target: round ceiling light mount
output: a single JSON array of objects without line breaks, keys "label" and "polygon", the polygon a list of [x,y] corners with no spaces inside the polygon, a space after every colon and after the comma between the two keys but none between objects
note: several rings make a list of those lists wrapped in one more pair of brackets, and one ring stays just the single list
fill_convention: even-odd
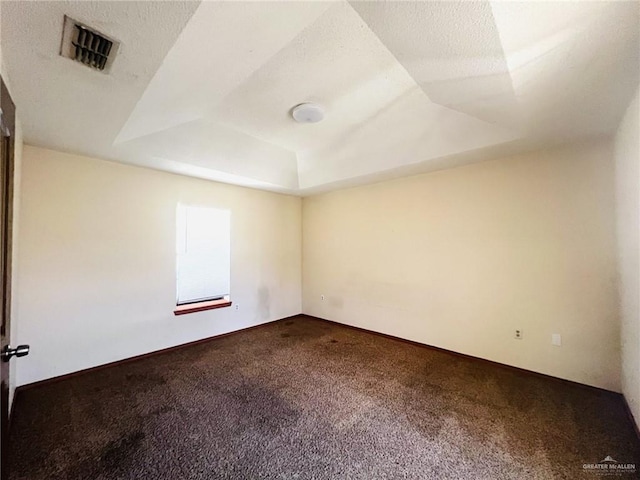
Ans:
[{"label": "round ceiling light mount", "polygon": [[324,111],[321,106],[313,103],[302,103],[293,108],[291,112],[292,116],[297,122],[302,123],[317,123],[324,119]]}]

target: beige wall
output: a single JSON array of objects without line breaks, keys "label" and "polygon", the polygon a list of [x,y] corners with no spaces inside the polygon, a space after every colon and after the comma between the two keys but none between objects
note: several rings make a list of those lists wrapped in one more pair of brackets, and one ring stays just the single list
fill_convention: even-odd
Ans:
[{"label": "beige wall", "polygon": [[[306,198],[303,202],[303,309],[305,313],[612,390],[620,391],[620,336],[616,296],[615,238],[612,145],[603,140],[568,148],[508,158]],[[562,347],[551,346],[552,333],[562,334]],[[514,339],[514,330],[523,329],[523,340]]]},{"label": "beige wall", "polygon": [[[32,344],[31,354],[21,359],[17,367],[17,381],[20,385],[300,313],[301,303],[301,200],[295,197],[232,186],[32,147],[25,145],[23,159],[20,243],[19,288],[16,308],[20,317],[19,342]],[[238,306],[176,317],[172,314],[175,303],[175,211],[179,201],[232,210],[231,300]]]},{"label": "beige wall", "polygon": [[[20,226],[19,290],[14,309],[20,320],[17,342],[32,344],[32,354],[19,361],[17,382],[23,384],[303,312],[608,389],[620,391],[620,329],[617,312],[612,144],[604,140],[573,147],[503,159],[303,199],[301,239],[301,202],[298,198],[230,186],[26,146],[24,150]],[[175,295],[175,206],[178,200],[232,209],[232,300],[241,307],[175,317],[172,313]],[[551,333],[561,333],[563,346],[551,346]],[[525,332],[522,341],[512,338],[516,328]],[[304,290],[301,308],[301,240]]]},{"label": "beige wall", "polygon": [[615,146],[617,235],[618,241],[620,306],[621,318],[622,370],[622,390],[638,423],[640,419],[640,262],[639,258],[640,244],[640,107],[637,92],[635,98],[630,105],[616,135]]}]

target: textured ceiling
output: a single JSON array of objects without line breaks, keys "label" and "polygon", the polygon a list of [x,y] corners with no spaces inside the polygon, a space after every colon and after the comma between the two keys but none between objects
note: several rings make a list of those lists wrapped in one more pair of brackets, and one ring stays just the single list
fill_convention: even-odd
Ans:
[{"label": "textured ceiling", "polygon": [[[2,1],[0,46],[28,143],[199,177],[282,192],[306,194],[484,160],[498,154],[527,150],[613,132],[639,81],[639,9],[637,1],[490,2],[486,1],[358,2],[149,2],[20,2]],[[109,74],[97,73],[58,55],[63,18],[65,14],[123,42]],[[318,124],[297,124],[289,117],[292,106],[311,100],[326,107],[326,119]]]}]

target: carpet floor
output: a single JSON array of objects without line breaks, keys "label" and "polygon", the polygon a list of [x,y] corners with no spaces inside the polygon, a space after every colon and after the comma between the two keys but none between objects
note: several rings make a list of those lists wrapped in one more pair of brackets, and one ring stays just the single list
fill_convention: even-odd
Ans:
[{"label": "carpet floor", "polygon": [[[24,390],[17,395],[12,425],[10,458],[12,480],[217,479],[558,479],[600,478],[583,468],[583,464],[596,464],[608,456],[620,462],[640,464],[640,447],[619,395],[515,371],[310,318],[299,316],[192,346]],[[622,478],[635,478],[634,474],[624,473]]]}]

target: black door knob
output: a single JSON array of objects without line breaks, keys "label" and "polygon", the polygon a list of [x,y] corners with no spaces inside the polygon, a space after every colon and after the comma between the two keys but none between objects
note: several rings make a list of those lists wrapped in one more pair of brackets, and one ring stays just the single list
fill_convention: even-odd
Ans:
[{"label": "black door knob", "polygon": [[0,353],[0,357],[2,361],[7,362],[14,356],[21,357],[25,356],[29,354],[30,346],[28,345],[20,345],[15,348],[11,348],[8,344],[2,350]]}]

